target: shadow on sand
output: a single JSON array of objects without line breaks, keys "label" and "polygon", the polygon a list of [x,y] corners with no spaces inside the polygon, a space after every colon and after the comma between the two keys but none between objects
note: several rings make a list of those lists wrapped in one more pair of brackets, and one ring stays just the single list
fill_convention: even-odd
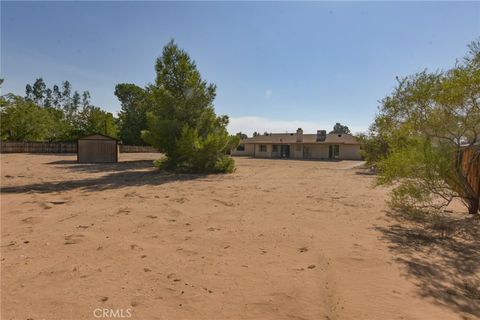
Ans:
[{"label": "shadow on sand", "polygon": [[80,164],[75,160],[59,160],[46,163],[48,165],[56,165],[56,168],[68,170],[76,172],[98,173],[107,172],[116,172],[134,170],[142,169],[153,168],[153,160],[137,160],[123,161],[116,163],[92,163]]},{"label": "shadow on sand", "polygon": [[[389,243],[389,248],[396,258],[396,261],[404,265],[407,271],[406,276],[411,279],[417,286],[421,295],[426,298],[433,299],[434,303],[439,304],[456,312],[461,312],[465,315],[464,319],[471,319],[466,315],[472,315],[480,318],[480,219],[471,216],[460,219],[444,218],[440,227],[441,231],[433,225],[426,226],[424,222],[415,222],[390,214],[389,216],[395,219],[397,223],[387,227],[374,228],[382,233],[381,239]],[[448,235],[444,233],[446,228]]]},{"label": "shadow on sand", "polygon": [[151,160],[147,160],[125,161],[117,163],[95,164],[81,164],[73,163],[68,160],[62,160],[48,163],[50,165],[57,165],[61,168],[67,170],[88,173],[106,173],[102,176],[84,179],[43,182],[17,186],[7,186],[0,189],[0,193],[23,193],[32,192],[47,193],[65,191],[80,189],[86,191],[97,191],[137,186],[156,186],[175,181],[184,181],[195,180],[209,176],[205,174],[178,174],[159,170],[153,167]]}]

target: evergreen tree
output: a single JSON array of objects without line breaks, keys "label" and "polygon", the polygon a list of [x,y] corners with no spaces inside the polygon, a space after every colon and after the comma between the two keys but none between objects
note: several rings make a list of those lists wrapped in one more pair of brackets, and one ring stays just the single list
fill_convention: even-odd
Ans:
[{"label": "evergreen tree", "polygon": [[226,154],[239,143],[239,138],[229,136],[226,129],[228,117],[217,117],[214,111],[213,104],[216,89],[215,85],[207,83],[201,76],[195,64],[187,53],[172,41],[164,47],[162,56],[158,58],[155,67],[157,76],[155,86],[152,87],[151,100],[154,111],[147,113],[147,129],[142,134],[143,139],[164,152],[167,157],[158,164],[163,168],[189,172],[232,172],[234,168],[234,160]]}]

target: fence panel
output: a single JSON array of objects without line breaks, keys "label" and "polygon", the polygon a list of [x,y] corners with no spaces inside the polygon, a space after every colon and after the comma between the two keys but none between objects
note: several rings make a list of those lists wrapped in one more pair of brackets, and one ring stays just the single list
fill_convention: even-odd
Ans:
[{"label": "fence panel", "polygon": [[150,146],[140,146],[124,145],[120,145],[120,152],[123,153],[155,153],[159,151]]},{"label": "fence panel", "polygon": [[76,153],[77,149],[77,146],[75,142],[0,142],[0,153]]},{"label": "fence panel", "polygon": [[466,175],[467,180],[476,194],[480,196],[480,147],[475,147],[463,150],[462,161],[462,167],[463,171]]},{"label": "fence panel", "polygon": [[[77,142],[0,142],[0,153],[77,153]],[[148,146],[140,146],[120,145],[120,153],[153,153],[158,152],[155,148]]]}]

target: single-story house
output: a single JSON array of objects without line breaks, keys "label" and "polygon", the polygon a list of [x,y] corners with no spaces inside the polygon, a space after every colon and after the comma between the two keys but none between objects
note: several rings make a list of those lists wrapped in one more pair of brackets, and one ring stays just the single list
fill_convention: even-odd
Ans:
[{"label": "single-story house", "polygon": [[252,138],[242,139],[237,149],[232,151],[232,155],[239,156],[248,156],[262,158],[282,158],[305,159],[328,159],[357,160],[361,160],[360,147],[360,143],[355,137],[350,134],[341,133],[333,133],[327,134],[325,130],[318,130],[316,134],[303,134],[303,130],[299,128],[296,133],[270,133],[253,137]]}]

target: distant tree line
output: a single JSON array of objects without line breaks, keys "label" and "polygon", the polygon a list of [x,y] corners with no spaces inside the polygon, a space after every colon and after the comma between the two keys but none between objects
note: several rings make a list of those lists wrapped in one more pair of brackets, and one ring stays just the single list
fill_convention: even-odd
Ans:
[{"label": "distant tree line", "polygon": [[77,90],[73,91],[69,81],[64,81],[61,86],[55,85],[49,89],[42,78],[37,78],[33,84],[26,84],[25,96],[18,96],[10,93],[0,97],[1,139],[8,141],[73,141],[82,136],[92,133],[100,133],[115,137],[119,136],[116,121],[112,113],[107,112],[96,106],[91,105],[89,91],[84,91],[81,95]]}]

